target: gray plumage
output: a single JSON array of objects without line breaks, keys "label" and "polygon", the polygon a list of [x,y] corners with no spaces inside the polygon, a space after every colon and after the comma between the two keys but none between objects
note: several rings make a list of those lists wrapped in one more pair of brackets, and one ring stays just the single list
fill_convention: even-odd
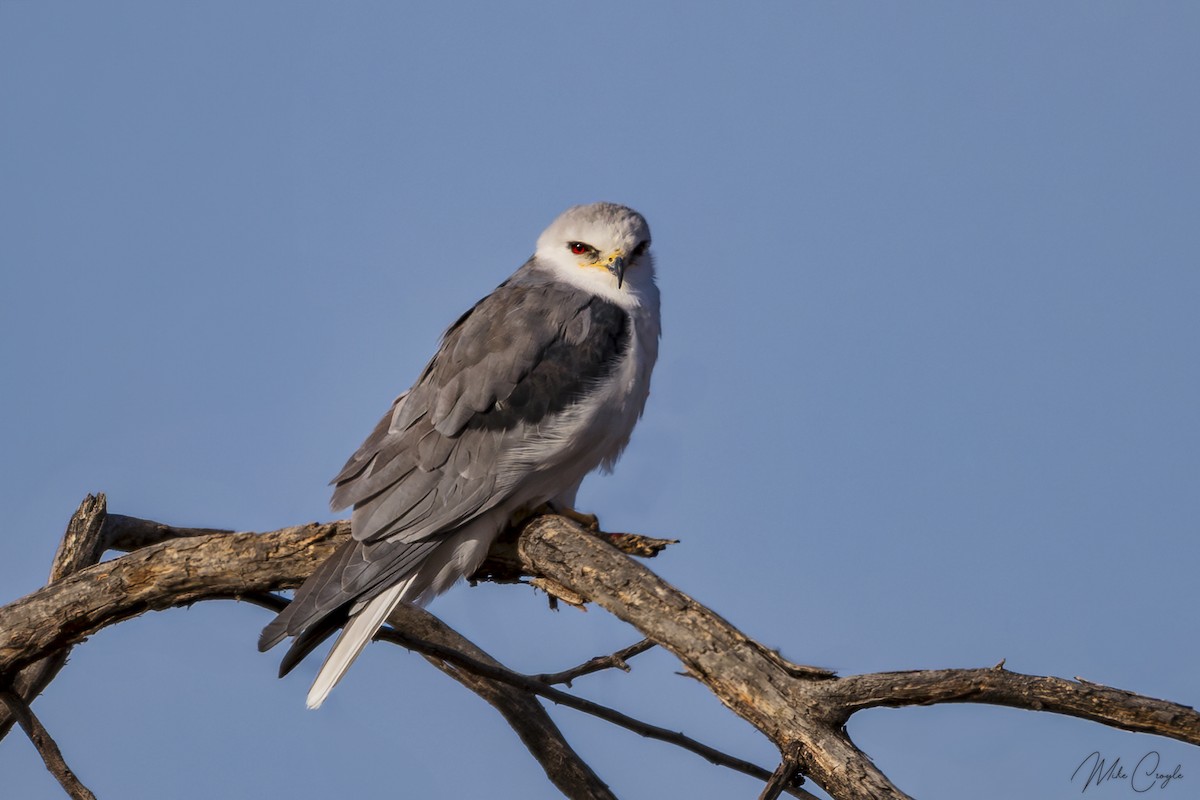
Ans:
[{"label": "gray plumage", "polygon": [[264,651],[288,636],[298,637],[280,667],[284,673],[348,619],[309,696],[309,707],[317,707],[397,602],[424,602],[478,567],[493,540],[515,514],[548,502],[570,508],[583,476],[600,466],[612,468],[644,407],[657,348],[659,313],[648,227],[640,214],[619,205],[602,203],[568,209],[540,236],[535,256],[448,329],[437,352],[408,392],[400,396],[334,480],[333,508],[352,506],[352,538],[314,572],[285,610],[265,628],[258,644]]}]

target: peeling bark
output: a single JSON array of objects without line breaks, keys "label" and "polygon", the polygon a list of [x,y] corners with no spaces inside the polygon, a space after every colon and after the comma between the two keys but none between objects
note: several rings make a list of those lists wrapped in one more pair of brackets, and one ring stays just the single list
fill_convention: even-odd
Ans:
[{"label": "peeling bark", "polygon": [[[1065,714],[1132,731],[1148,732],[1200,745],[1200,715],[1188,707],[1084,681],[1018,674],[1002,668],[902,672],[840,677],[824,669],[790,663],[625,554],[654,555],[670,542],[625,534],[592,534],[564,517],[538,516],[498,543],[474,580],[542,580],[542,585],[562,587],[564,598],[596,603],[639,630],[650,641],[668,650],[728,708],[755,726],[777,746],[782,758],[774,775],[759,769],[766,782],[762,797],[811,796],[797,787],[805,775],[836,799],[907,798],[851,741],[844,727],[853,712],[872,707],[974,702]],[[66,649],[96,631],[149,610],[159,610],[207,599],[236,598],[269,604],[283,602],[266,593],[297,586],[349,531],[346,523],[309,524],[261,534],[173,528],[129,517],[110,516],[104,525],[103,497],[84,502],[61,550],[50,585],[0,609],[0,683],[10,682],[25,701],[53,676]],[[535,678],[513,674],[427,613],[403,608],[390,620],[408,634],[428,639],[427,658],[500,710],[566,797],[607,798],[612,795],[562,738],[533,695],[554,696],[548,681],[577,671]],[[113,546],[140,548],[114,561],[94,564],[100,549]],[[599,660],[598,668],[623,666],[621,653]]]}]

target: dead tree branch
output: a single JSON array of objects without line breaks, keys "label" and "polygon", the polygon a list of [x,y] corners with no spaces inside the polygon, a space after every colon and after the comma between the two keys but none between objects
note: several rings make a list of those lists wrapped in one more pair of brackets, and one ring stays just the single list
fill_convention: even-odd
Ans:
[{"label": "dead tree branch", "polygon": [[[86,497],[71,519],[52,564],[48,582],[53,583],[75,572],[98,562],[106,548],[103,531],[106,521],[106,500],[104,495]],[[26,704],[31,703],[53,679],[65,664],[69,653],[69,648],[63,648],[25,667],[12,679],[11,686],[13,692]],[[13,713],[6,707],[0,707],[0,741],[6,736],[16,719]]]},{"label": "dead tree branch", "polygon": [[[839,678],[827,670],[790,663],[612,546],[656,552],[665,540],[596,536],[561,517],[541,516],[526,523],[519,535],[500,541],[476,579],[519,580],[532,577],[605,608],[678,657],[689,674],[704,683],[728,708],[754,725],[781,750],[781,766],[769,780],[762,796],[796,791],[794,775],[808,775],[834,798],[906,798],[849,739],[844,726],[852,713],[865,708],[949,702],[978,702],[1071,715],[1128,730],[1148,732],[1200,745],[1200,716],[1192,708],[1086,682],[1017,674],[1001,668],[887,673]],[[345,523],[299,526],[265,534],[225,533],[173,528],[130,518],[113,517],[108,542],[153,543],[116,560],[86,567],[0,609],[0,676],[9,676],[78,642],[95,631],[141,613],[211,598],[261,599],[264,593],[296,586],[346,533]],[[506,670],[466,642],[422,618],[408,620],[406,611],[400,628],[416,625],[429,636],[422,652],[464,683],[487,680],[504,685],[533,703],[531,691],[553,700],[556,691],[545,682]],[[631,654],[620,652],[600,666],[618,666]],[[545,679],[584,674],[584,666]],[[550,773],[553,755],[538,756]],[[547,747],[559,747],[550,734]]]},{"label": "dead tree branch", "polygon": [[783,792],[787,790],[798,770],[798,766],[796,762],[790,759],[784,759],[770,777],[758,800],[776,800]]},{"label": "dead tree branch", "polygon": [[[601,780],[570,746],[547,712],[533,695],[509,682],[482,674],[477,670],[465,669],[447,659],[425,654],[430,663],[477,694],[499,711],[544,769],[549,779],[568,798],[616,798]],[[498,670],[506,670],[499,662],[424,609],[405,605],[394,611],[388,619],[394,630],[419,638],[421,642],[438,645],[459,656]]]},{"label": "dead tree branch", "polygon": [[1052,712],[1089,720],[1129,731],[1156,734],[1200,746],[1200,716],[1193,708],[1086,681],[1019,674],[997,666],[988,668],[879,673],[846,677],[821,689],[830,705],[843,709],[846,717],[858,710],[875,707],[897,707],[938,703],[980,703]]},{"label": "dead tree branch", "polygon": [[42,757],[47,769],[53,774],[69,797],[75,800],[96,800],[94,794],[84,786],[67,764],[57,744],[23,699],[11,688],[0,689],[0,702],[23,729]]},{"label": "dead tree branch", "polygon": [[[440,668],[439,662],[458,668],[469,674],[489,679],[547,699],[557,704],[594,716],[648,738],[672,744],[701,756],[711,763],[763,780],[769,779],[772,773],[752,763],[729,755],[678,732],[643,722],[613,709],[556,689],[538,678],[517,673],[490,660],[480,660],[470,655],[468,651],[454,647],[447,647],[430,640],[409,635],[409,611],[417,612],[417,619],[437,619],[421,609],[405,607],[388,619],[392,622],[401,621],[401,626],[381,630],[375,639],[391,642],[419,652]],[[815,800],[814,796],[793,786],[788,789],[793,796]]]},{"label": "dead tree branch", "polygon": [[626,660],[654,647],[654,642],[648,639],[644,639],[639,642],[608,655],[598,656],[573,668],[555,673],[533,676],[540,682],[551,685],[562,684],[571,687],[573,679],[607,669],[615,668],[627,672],[631,670]]}]

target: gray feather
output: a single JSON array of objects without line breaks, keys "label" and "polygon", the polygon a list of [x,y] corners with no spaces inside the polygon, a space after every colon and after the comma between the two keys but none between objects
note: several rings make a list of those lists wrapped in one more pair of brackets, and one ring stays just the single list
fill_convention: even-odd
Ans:
[{"label": "gray feather", "polygon": [[[270,648],[287,636],[298,637],[282,664],[288,670],[349,617],[357,620],[352,643],[335,645],[337,669],[323,669],[315,705],[320,702],[385,615],[384,600],[416,599],[440,591],[479,560],[509,514],[523,504],[573,494],[585,473],[619,456],[648,391],[649,371],[657,351],[658,305],[651,258],[643,258],[642,299],[648,304],[638,311],[642,348],[629,363],[635,323],[626,307],[560,276],[563,268],[553,255],[545,265],[534,258],[457,320],[444,334],[438,351],[409,390],[398,398],[334,479],[333,509],[352,506],[352,540],[341,546],[296,592],[295,599],[261,634],[259,649]],[[570,209],[552,227],[559,249],[571,242],[562,238],[578,224],[600,225],[627,252],[644,253],[650,235],[640,214],[610,203]],[[596,417],[586,430],[576,430],[573,411],[593,395],[603,399],[609,417]],[[571,465],[561,476],[530,459],[566,446],[573,462],[555,454],[549,463]],[[619,384],[606,383],[621,363],[636,365]],[[354,616],[375,599],[365,616]]]}]

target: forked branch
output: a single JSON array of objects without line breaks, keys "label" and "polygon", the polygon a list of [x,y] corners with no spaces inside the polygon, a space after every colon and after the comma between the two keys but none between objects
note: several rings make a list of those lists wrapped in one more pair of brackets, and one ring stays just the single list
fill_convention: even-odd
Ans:
[{"label": "forked branch", "polygon": [[[1017,674],[1001,668],[888,673],[839,678],[826,670],[790,663],[617,549],[655,552],[668,542],[640,537],[594,535],[565,518],[544,515],[527,522],[517,536],[500,541],[476,579],[517,580],[532,576],[603,607],[641,631],[647,640],[670,651],[729,708],[755,726],[781,750],[781,765],[774,775],[753,768],[766,783],[762,797],[808,794],[797,788],[798,776],[807,775],[834,798],[906,798],[849,739],[844,724],[855,711],[870,707],[974,701],[1065,714],[1132,731],[1148,732],[1200,745],[1200,717],[1192,708],[1086,682]],[[262,534],[214,532],[202,529],[179,529],[115,515],[102,531],[100,544],[147,545],[121,558],[64,574],[49,586],[0,609],[0,679],[26,672],[97,630],[143,612],[214,598],[263,599],[266,593],[298,585],[347,533],[345,523],[311,524]],[[404,612],[392,620],[402,641],[500,708],[510,722],[534,693],[558,701],[557,692],[579,706],[580,699],[550,687],[598,668],[619,667],[646,643],[558,674],[530,677],[511,672],[432,618]],[[530,746],[549,774],[564,768],[550,752],[576,757],[551,725],[540,729],[542,755]],[[569,797],[610,797],[581,761],[575,765],[585,789],[575,789],[570,782],[556,783]],[[528,745],[530,733],[513,724]]]}]

